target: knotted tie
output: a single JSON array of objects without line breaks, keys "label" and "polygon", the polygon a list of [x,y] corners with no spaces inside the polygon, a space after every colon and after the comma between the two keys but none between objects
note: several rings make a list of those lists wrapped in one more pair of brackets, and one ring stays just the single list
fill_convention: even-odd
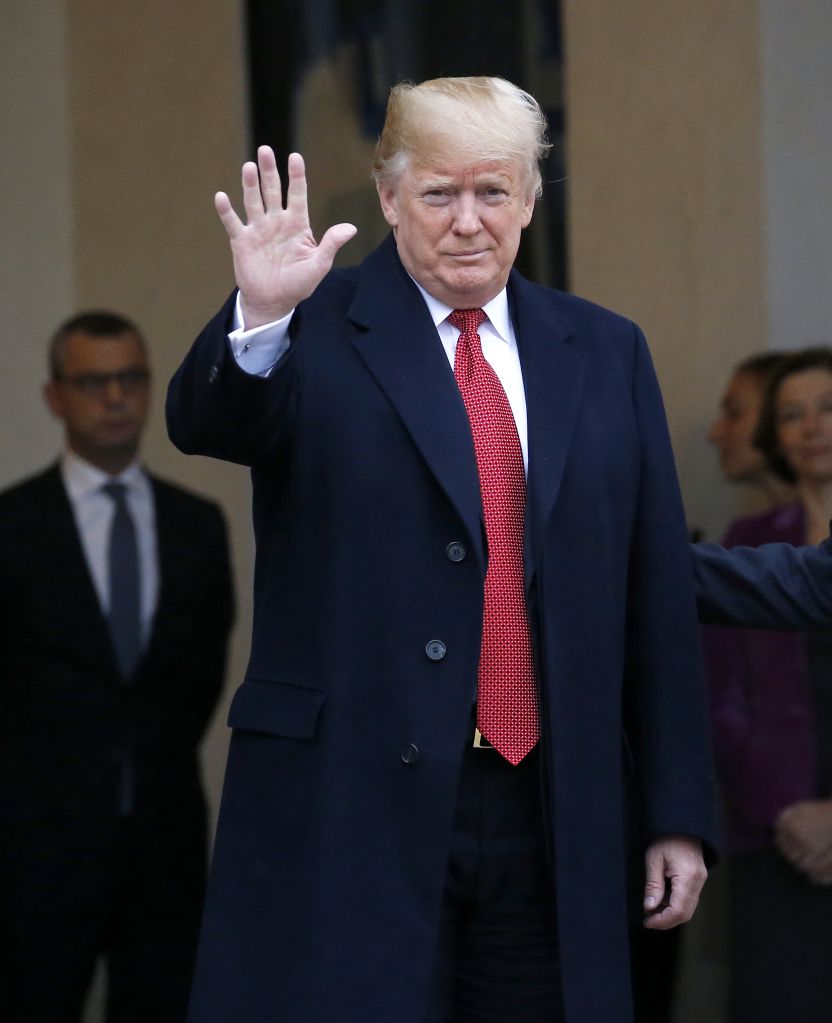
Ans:
[{"label": "knotted tie", "polygon": [[129,680],[134,672],[141,650],[140,589],[138,547],[135,525],[126,502],[126,486],[122,483],[115,482],[104,485],[103,490],[112,500],[115,506],[108,548],[109,604],[108,620],[112,639],[121,674],[124,680]]},{"label": "knotted tie", "polygon": [[478,674],[477,725],[483,735],[511,764],[518,764],[536,744],[540,733],[530,631],[525,600],[523,550],[526,486],[522,453],[512,410],[500,381],[482,352],[478,329],[487,316],[481,309],[455,310],[447,319],[460,330],[453,369],[471,425],[478,470],[488,546],[488,565],[485,582],[482,642]]}]

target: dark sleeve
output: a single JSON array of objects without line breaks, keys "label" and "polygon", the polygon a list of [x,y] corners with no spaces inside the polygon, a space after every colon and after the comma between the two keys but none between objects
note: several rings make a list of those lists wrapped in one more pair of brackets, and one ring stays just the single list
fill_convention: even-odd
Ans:
[{"label": "dark sleeve", "polygon": [[[199,335],[169,384],[166,403],[166,420],[170,439],[183,453],[205,455],[249,466],[271,454],[279,443],[292,408],[297,385],[297,345],[294,341],[267,377],[248,374],[239,367],[231,350],[228,338],[236,295],[235,291]],[[294,328],[300,315],[296,314],[290,328]]]},{"label": "dark sleeve", "polygon": [[809,630],[827,630],[832,628],[832,537],[817,547],[793,547],[787,544],[767,544],[756,548],[736,547],[729,550],[715,544],[691,544],[694,577],[700,618],[703,622],[774,629]]}]

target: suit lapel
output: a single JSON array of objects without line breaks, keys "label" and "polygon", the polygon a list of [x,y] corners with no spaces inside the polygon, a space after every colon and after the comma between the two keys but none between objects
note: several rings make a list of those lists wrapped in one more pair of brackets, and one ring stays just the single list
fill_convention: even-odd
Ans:
[{"label": "suit lapel", "polygon": [[554,306],[551,294],[540,290],[513,271],[509,284],[510,307],[515,327],[522,368],[527,408],[529,455],[525,545],[526,579],[529,585],[539,556],[545,526],[558,494],[576,422],[584,384],[586,364],[568,343],[573,333],[571,325]]},{"label": "suit lapel", "polygon": [[109,630],[87,562],[70,501],[57,465],[44,474],[43,526],[42,533],[45,545],[51,552],[44,557],[44,563],[53,566],[56,590],[62,603],[55,628],[66,629],[66,642],[76,646],[84,659],[105,667],[109,674],[117,671]]},{"label": "suit lapel", "polygon": [[466,412],[450,366],[427,308],[419,292],[400,264],[392,236],[361,265],[358,287],[348,314],[354,327],[353,342],[360,355],[394,406],[429,468],[463,519],[482,566],[485,562],[483,539],[481,502],[472,437]]}]

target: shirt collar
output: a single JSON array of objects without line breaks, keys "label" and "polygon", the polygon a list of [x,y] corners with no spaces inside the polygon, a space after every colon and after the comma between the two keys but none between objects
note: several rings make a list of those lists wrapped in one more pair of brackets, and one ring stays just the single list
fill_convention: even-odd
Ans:
[{"label": "shirt collar", "polygon": [[105,484],[118,481],[131,490],[144,492],[148,485],[146,475],[138,459],[116,476],[112,476],[87,461],[70,450],[65,450],[61,460],[61,472],[68,494],[73,501],[78,501],[101,489]]},{"label": "shirt collar", "polygon": [[[482,307],[492,328],[503,341],[510,343],[513,336],[508,306],[507,290],[505,286],[493,299]],[[449,306],[430,295],[414,278],[414,282],[425,300],[436,328],[455,310]]]}]

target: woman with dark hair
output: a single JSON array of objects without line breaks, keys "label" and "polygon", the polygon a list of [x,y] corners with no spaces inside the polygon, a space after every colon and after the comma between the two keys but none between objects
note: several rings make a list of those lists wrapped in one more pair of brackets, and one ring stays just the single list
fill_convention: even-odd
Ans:
[{"label": "woman with dark hair", "polygon": [[[708,628],[705,643],[717,761],[726,805],[726,842],[731,870],[732,976],[732,1023],[780,1023],[788,1018],[811,1023],[828,1022],[832,994],[832,641],[823,634],[806,637],[797,634]],[[754,546],[776,540],[800,546],[825,540],[832,511],[832,348],[809,348],[784,358],[771,374],[763,401],[755,440],[773,473],[793,487],[798,500],[734,522],[726,537],[725,546]]]},{"label": "woman with dark hair", "polygon": [[710,427],[708,438],[718,451],[721,469],[727,482],[749,485],[759,489],[771,505],[782,503],[793,496],[790,486],[783,481],[782,477],[771,469],[763,453],[754,442],[767,382],[783,360],[789,357],[781,352],[769,351],[750,356],[735,366],[722,395],[718,415]]}]

